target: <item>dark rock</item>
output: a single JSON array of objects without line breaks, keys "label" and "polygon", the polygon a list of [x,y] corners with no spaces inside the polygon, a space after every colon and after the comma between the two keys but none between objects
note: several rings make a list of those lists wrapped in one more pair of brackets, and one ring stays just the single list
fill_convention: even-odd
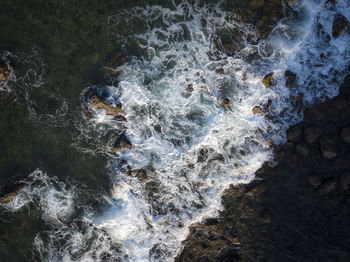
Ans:
[{"label": "dark rock", "polygon": [[333,21],[332,32],[333,37],[336,38],[340,36],[347,31],[349,27],[349,23],[347,19],[342,15],[340,14],[336,14],[334,17]]},{"label": "dark rock", "polygon": [[347,143],[350,143],[350,128],[348,127],[344,128],[343,128],[341,132],[341,136],[343,140]]},{"label": "dark rock", "polygon": [[15,196],[17,196],[21,189],[21,187],[19,187],[14,190],[0,197],[0,202],[6,203],[11,201]]},{"label": "dark rock", "polygon": [[341,174],[340,181],[340,185],[343,190],[347,190],[349,188],[350,182],[350,173],[346,173],[342,175]]},{"label": "dark rock", "polygon": [[132,144],[126,136],[127,135],[123,134],[118,137],[113,146],[113,150],[114,152],[118,152],[123,150],[126,149],[130,149],[132,146]]},{"label": "dark rock", "polygon": [[138,180],[142,183],[146,182],[148,179],[147,171],[143,169],[135,169],[137,170],[132,170],[131,172],[131,176],[138,178]]},{"label": "dark rock", "polygon": [[319,190],[319,191],[321,195],[325,195],[331,193],[336,189],[337,185],[337,181],[335,179],[331,179],[327,181],[322,184]]},{"label": "dark rock", "polygon": [[90,103],[93,109],[102,109],[104,110],[106,114],[116,116],[123,113],[123,111],[121,107],[121,104],[119,104],[115,106],[108,102],[109,101],[101,100],[97,95],[93,95],[89,100],[90,100]]},{"label": "dark rock", "polygon": [[295,84],[296,80],[296,74],[288,70],[285,73],[286,83],[285,83],[288,88],[292,88]]},{"label": "dark rock", "polygon": [[208,158],[209,150],[207,148],[204,148],[200,149],[197,155],[197,162],[203,162]]},{"label": "dark rock", "polygon": [[273,77],[274,73],[275,72],[270,72],[272,73],[268,73],[267,76],[266,74],[262,80],[262,82],[266,88],[268,88],[272,86],[273,85],[274,85]]},{"label": "dark rock", "polygon": [[312,121],[316,120],[317,121],[321,121],[319,120],[323,119],[324,115],[315,107],[311,108],[307,110],[306,109],[305,115],[308,120]]},{"label": "dark rock", "polygon": [[314,175],[312,175],[308,177],[308,180],[309,184],[317,188],[318,187],[321,185],[321,181],[319,177]]},{"label": "dark rock", "polygon": [[111,57],[109,61],[107,62],[106,66],[111,75],[116,76],[120,71],[120,67],[126,62],[126,58],[125,57],[122,53],[118,52],[115,52]]},{"label": "dark rock", "polygon": [[320,146],[323,157],[330,160],[336,157],[337,155],[337,149],[333,140],[329,139],[325,139],[321,141]]},{"label": "dark rock", "polygon": [[216,73],[221,74],[225,74],[225,72],[224,68],[219,68],[215,70]]},{"label": "dark rock", "polygon": [[309,152],[309,148],[303,143],[300,144],[299,143],[296,147],[296,150],[299,155],[305,157],[307,156]]},{"label": "dark rock", "polygon": [[311,144],[313,143],[318,139],[322,132],[320,128],[314,127],[310,127],[305,130],[305,139],[307,143]]},{"label": "dark rock", "polygon": [[287,137],[289,141],[291,141],[295,142],[300,140],[301,136],[301,132],[302,130],[300,125],[297,125],[291,128],[287,131]]}]

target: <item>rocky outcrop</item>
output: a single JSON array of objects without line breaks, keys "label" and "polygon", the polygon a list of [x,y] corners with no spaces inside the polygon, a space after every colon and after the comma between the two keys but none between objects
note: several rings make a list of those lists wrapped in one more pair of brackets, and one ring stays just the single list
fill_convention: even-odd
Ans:
[{"label": "rocky outcrop", "polygon": [[117,116],[123,113],[122,107],[121,104],[114,105],[105,100],[100,99],[97,95],[93,95],[89,100],[90,103],[92,108],[96,110],[99,109],[103,109],[107,115],[112,115]]},{"label": "rocky outcrop", "polygon": [[224,193],[223,200],[224,209],[217,218],[208,219],[191,227],[189,236],[184,243],[184,248],[176,261],[294,261],[350,261],[350,207],[350,145],[347,141],[347,135],[350,124],[350,74],[344,81],[338,98],[330,100],[306,110],[304,120],[288,131],[288,142],[284,145],[276,148],[276,159],[278,165],[271,167],[267,164],[256,172],[257,179],[250,184],[232,186]]},{"label": "rocky outcrop", "polygon": [[294,73],[288,70],[285,73],[286,83],[285,83],[288,88],[290,88],[294,87],[296,80],[296,76],[298,76]]}]

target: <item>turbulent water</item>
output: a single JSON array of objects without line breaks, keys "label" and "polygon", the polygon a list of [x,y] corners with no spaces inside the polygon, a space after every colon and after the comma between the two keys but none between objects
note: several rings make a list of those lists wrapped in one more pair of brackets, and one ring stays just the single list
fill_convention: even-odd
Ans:
[{"label": "turbulent water", "polygon": [[[118,37],[118,24],[138,19],[148,28],[144,33],[130,36],[137,43],[142,56],[132,57],[121,67],[118,81],[115,85],[92,87],[99,92],[107,89],[108,101],[121,104],[127,120],[123,127],[101,109],[92,120],[78,120],[76,125],[81,131],[80,139],[97,142],[99,152],[110,152],[111,140],[102,146],[97,140],[110,134],[125,132],[133,147],[112,155],[109,164],[111,189],[109,194],[98,196],[107,208],[97,212],[93,206],[80,206],[79,189],[72,181],[64,183],[48,176],[38,169],[30,175],[17,195],[10,202],[1,205],[14,213],[32,202],[40,210],[41,218],[52,228],[47,232],[41,232],[35,239],[34,244],[43,261],[172,261],[181,250],[181,242],[187,237],[189,225],[208,217],[217,215],[221,207],[221,194],[231,184],[246,183],[254,179],[254,173],[266,161],[273,162],[273,154],[270,143],[284,143],[286,129],[302,119],[302,111],[307,106],[336,95],[350,61],[349,35],[345,34],[337,38],[332,37],[333,16],[340,13],[350,20],[350,4],[346,1],[337,1],[336,7],[323,1],[294,1],[292,14],[281,20],[267,38],[259,41],[258,32],[250,25],[244,24],[234,12],[224,12],[217,6],[207,6],[183,3],[171,9],[153,6],[124,11],[109,19],[109,25]],[[234,40],[238,33],[244,46],[231,57],[217,49],[216,32],[224,29]],[[125,174],[129,168],[147,170],[148,181],[144,182]],[[287,88],[285,75],[286,69],[296,74],[296,82],[293,88]],[[260,80],[269,72],[273,72],[274,85],[267,89]],[[259,105],[268,107],[269,114],[254,114],[252,109]],[[220,106],[222,97],[230,100],[228,108]],[[79,215],[72,218],[74,213],[80,211]],[[92,134],[97,135],[97,139],[91,139]]]}]

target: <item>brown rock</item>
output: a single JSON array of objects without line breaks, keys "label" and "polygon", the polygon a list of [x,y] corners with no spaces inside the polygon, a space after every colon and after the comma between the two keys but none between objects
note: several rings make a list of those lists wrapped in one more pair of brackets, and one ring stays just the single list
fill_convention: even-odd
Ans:
[{"label": "brown rock", "polygon": [[289,141],[291,141],[295,142],[300,140],[301,134],[301,126],[299,125],[297,125],[291,128],[287,131],[287,137]]},{"label": "brown rock", "polygon": [[311,144],[317,140],[321,134],[321,132],[322,132],[320,128],[314,127],[310,127],[305,130],[305,139],[307,143]]},{"label": "brown rock", "polygon": [[93,108],[96,109],[103,109],[108,115],[112,115],[116,116],[123,113],[123,111],[121,107],[121,104],[119,104],[116,106],[115,106],[108,102],[100,99],[95,95],[94,95],[90,98],[90,102]]},{"label": "brown rock", "polygon": [[118,152],[126,149],[130,149],[132,146],[132,144],[128,139],[125,134],[123,134],[118,137],[113,146],[113,150],[114,152]]},{"label": "brown rock", "polygon": [[350,143],[350,128],[348,127],[344,128],[343,128],[341,132],[341,136],[343,140],[347,143]]},{"label": "brown rock", "polygon": [[303,143],[300,144],[299,143],[296,147],[296,150],[299,155],[304,157],[308,155],[309,151],[308,147]]},{"label": "brown rock", "polygon": [[219,74],[224,74],[225,73],[224,68],[219,68],[214,71]]},{"label": "brown rock", "polygon": [[132,175],[133,177],[137,177],[138,179],[141,183],[145,183],[148,179],[147,171],[143,169],[132,170]]},{"label": "brown rock", "polygon": [[191,95],[194,90],[193,85],[194,84],[189,84],[186,89],[186,95]]},{"label": "brown rock", "polygon": [[333,37],[336,38],[345,33],[349,26],[349,22],[348,21],[344,16],[340,14],[336,14],[334,17],[333,21],[332,32]]},{"label": "brown rock", "polygon": [[317,188],[318,187],[321,185],[321,181],[319,177],[314,175],[312,175],[308,177],[308,180],[309,184]]},{"label": "brown rock", "polygon": [[13,191],[5,195],[0,198],[0,202],[7,203],[5,202],[10,202],[19,192],[22,189],[19,187],[17,188]]},{"label": "brown rock", "polygon": [[285,73],[286,83],[285,83],[288,88],[292,88],[295,84],[296,80],[296,74],[288,70]]},{"label": "brown rock", "polygon": [[337,149],[333,140],[329,139],[323,139],[325,140],[321,141],[321,146],[320,146],[323,157],[330,160],[336,157],[337,155]]},{"label": "brown rock", "polygon": [[230,102],[228,98],[220,98],[220,105],[225,108],[227,108],[228,107]]},{"label": "brown rock", "polygon": [[268,88],[272,86],[273,84],[274,86],[273,76],[274,72],[270,72],[272,73],[268,73],[267,76],[266,74],[262,80],[262,82],[266,88]]},{"label": "brown rock", "polygon": [[265,113],[263,109],[261,107],[257,106],[255,106],[252,110],[254,114],[264,114]]},{"label": "brown rock", "polygon": [[0,85],[4,84],[8,79],[10,72],[8,66],[5,64],[0,64]]}]

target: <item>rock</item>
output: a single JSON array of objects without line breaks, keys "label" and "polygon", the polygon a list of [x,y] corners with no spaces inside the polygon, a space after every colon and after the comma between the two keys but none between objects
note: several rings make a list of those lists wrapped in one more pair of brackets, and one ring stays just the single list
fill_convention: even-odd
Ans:
[{"label": "rock", "polygon": [[329,139],[323,139],[325,140],[321,141],[321,146],[320,146],[323,157],[330,160],[336,157],[337,155],[337,149],[333,140]]},{"label": "rock", "polygon": [[22,187],[19,187],[17,188],[11,192],[9,193],[8,193],[0,198],[0,202],[6,203],[9,202],[20,192],[21,188]]},{"label": "rock", "polygon": [[310,185],[314,186],[316,188],[320,186],[321,185],[321,181],[319,177],[314,175],[312,175],[308,177],[308,181]]},{"label": "rock", "polygon": [[314,127],[310,127],[305,130],[305,139],[307,143],[311,144],[317,140],[321,134],[322,132],[320,128]]},{"label": "rock", "polygon": [[305,112],[306,119],[307,118],[312,121],[317,120],[315,121],[319,121],[324,118],[323,112],[322,114],[316,107],[313,107],[309,109]]},{"label": "rock", "polygon": [[303,143],[302,144],[298,144],[296,147],[296,150],[299,155],[304,157],[308,155],[309,151],[308,147]]},{"label": "rock", "polygon": [[219,68],[214,71],[219,74],[224,74],[225,73],[224,68]]},{"label": "rock", "polygon": [[267,88],[271,87],[274,83],[273,79],[273,75],[274,73],[272,72],[270,73],[269,73],[266,75],[265,76],[262,80],[262,82],[266,88]]},{"label": "rock", "polygon": [[334,16],[332,30],[332,35],[335,39],[336,38],[342,35],[349,27],[349,23],[347,19],[342,15],[340,14],[337,14]]},{"label": "rock", "polygon": [[186,95],[191,95],[194,90],[193,85],[194,84],[189,84],[186,89]]},{"label": "rock", "polygon": [[197,157],[197,162],[203,162],[208,158],[209,150],[205,148],[203,148],[199,150]]},{"label": "rock", "polygon": [[130,149],[132,146],[132,144],[128,139],[125,134],[123,134],[118,137],[113,146],[113,150],[114,152],[118,152],[123,150],[126,149]]},{"label": "rock", "polygon": [[289,141],[295,142],[300,140],[301,132],[301,126],[297,125],[291,128],[287,131],[287,137]]},{"label": "rock", "polygon": [[267,208],[262,208],[258,210],[257,211],[258,217],[258,221],[264,224],[272,223],[271,222],[271,213],[269,209]]},{"label": "rock", "polygon": [[340,185],[343,190],[347,190],[349,188],[350,182],[350,173],[347,173],[343,174],[340,178]]},{"label": "rock", "polygon": [[102,109],[104,110],[106,114],[115,116],[119,115],[123,113],[123,111],[121,107],[121,104],[119,104],[115,106],[108,102],[100,99],[95,95],[94,95],[90,98],[90,102],[93,108],[96,109]]},{"label": "rock", "polygon": [[343,128],[341,132],[341,137],[346,143],[350,143],[350,128],[348,127],[344,128]]},{"label": "rock", "polygon": [[220,98],[220,105],[225,108],[227,108],[228,107],[230,102],[228,98]]},{"label": "rock", "polygon": [[286,70],[285,73],[286,83],[285,83],[288,88],[292,88],[295,84],[296,80],[296,74],[288,70]]},{"label": "rock", "polygon": [[337,183],[335,179],[330,179],[332,180],[329,180],[322,184],[322,185],[319,190],[319,191],[321,195],[325,195],[330,193],[334,191],[336,189],[337,185]]},{"label": "rock", "polygon": [[10,74],[10,71],[7,65],[5,64],[0,64],[0,86],[4,84],[7,81]]},{"label": "rock", "polygon": [[141,183],[145,183],[148,179],[147,171],[143,169],[135,169],[137,170],[133,170],[132,169],[131,174],[133,177],[137,177],[137,178]]},{"label": "rock", "polygon": [[264,114],[265,113],[263,109],[258,106],[255,106],[252,110],[254,114]]}]

